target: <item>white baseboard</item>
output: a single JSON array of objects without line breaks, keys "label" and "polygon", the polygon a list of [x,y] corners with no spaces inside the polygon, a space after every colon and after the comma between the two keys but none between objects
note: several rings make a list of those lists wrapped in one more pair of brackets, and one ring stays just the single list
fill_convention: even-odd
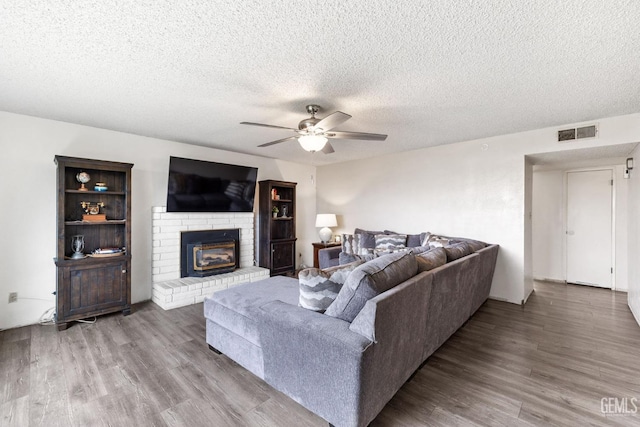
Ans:
[{"label": "white baseboard", "polygon": [[513,304],[521,305],[521,303],[519,302],[509,300],[505,298],[489,295],[488,298],[489,299],[498,301],[505,302]]},{"label": "white baseboard", "polygon": [[533,280],[536,281],[550,282],[555,283],[564,284],[568,283],[564,280],[547,278],[534,277]]}]

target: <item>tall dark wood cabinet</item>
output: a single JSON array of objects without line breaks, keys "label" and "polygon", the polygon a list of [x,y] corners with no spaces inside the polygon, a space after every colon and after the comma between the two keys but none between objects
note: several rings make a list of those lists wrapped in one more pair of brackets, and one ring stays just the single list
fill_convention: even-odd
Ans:
[{"label": "tall dark wood cabinet", "polygon": [[291,274],[295,273],[296,237],[295,217],[296,213],[296,183],[270,180],[259,181],[259,229],[258,260],[259,266],[270,269],[271,275]]},{"label": "tall dark wood cabinet", "polygon": [[53,159],[57,165],[57,254],[54,260],[57,267],[57,288],[56,321],[59,330],[67,329],[68,322],[119,311],[126,315],[130,313],[131,301],[130,281],[131,257],[131,174],[132,164],[57,156]]}]

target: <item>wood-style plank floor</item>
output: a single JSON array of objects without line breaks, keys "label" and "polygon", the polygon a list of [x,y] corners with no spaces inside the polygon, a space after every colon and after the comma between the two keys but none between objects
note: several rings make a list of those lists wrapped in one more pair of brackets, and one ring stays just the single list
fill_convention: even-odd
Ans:
[{"label": "wood-style plank floor", "polygon": [[[0,426],[327,426],[323,421],[225,357],[211,352],[206,345],[202,304],[166,311],[150,303],[136,305],[131,316],[112,315],[100,317],[96,324],[75,324],[61,333],[51,326],[31,326],[0,332]],[[602,289],[550,283],[538,283],[525,307],[490,300],[432,356],[412,380],[404,385],[371,426],[564,425],[568,426],[607,425],[640,425],[640,414],[603,415],[601,403],[602,398],[637,399],[640,408],[640,329],[627,307],[626,294]]]}]

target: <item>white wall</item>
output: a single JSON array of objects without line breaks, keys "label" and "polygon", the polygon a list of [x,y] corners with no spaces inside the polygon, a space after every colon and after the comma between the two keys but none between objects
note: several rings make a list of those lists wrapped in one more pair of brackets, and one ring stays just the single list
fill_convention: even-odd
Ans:
[{"label": "white wall", "polygon": [[635,149],[632,155],[637,166],[632,170],[628,190],[629,201],[628,205],[629,231],[628,262],[629,266],[628,291],[628,304],[640,326],[640,146]]},{"label": "white wall", "polygon": [[532,194],[533,184],[533,166],[526,156],[524,162],[524,171],[525,175],[524,184],[524,215],[523,219],[524,223],[523,249],[524,253],[524,278],[523,282],[524,292],[524,303],[534,291],[533,268],[532,241],[533,237],[532,214],[532,197],[528,196]]},{"label": "white wall", "polygon": [[566,216],[566,172],[581,170],[612,169],[614,181],[613,203],[615,217],[614,243],[615,259],[613,283],[615,290],[624,291],[628,290],[628,186],[629,180],[623,178],[625,159],[604,159],[597,161],[569,163],[534,169],[533,179],[533,276],[537,279],[566,280],[565,226]]},{"label": "white wall", "polygon": [[565,214],[564,201],[564,190],[563,186],[564,170],[552,170],[550,171],[535,171],[533,175],[533,200],[532,204],[533,212],[533,276],[537,279],[548,279],[560,281],[565,281],[564,228],[564,218]]},{"label": "white wall", "polygon": [[[3,179],[0,185],[0,223],[2,227],[2,244],[0,248],[0,329],[36,323],[44,311],[55,305],[56,272],[53,260],[56,250],[56,168],[53,160],[55,154],[134,163],[132,175],[132,303],[151,298],[151,206],[165,206],[169,155],[258,167],[258,179],[275,179],[298,182],[297,225],[297,251],[301,252],[306,263],[310,264],[312,257],[312,242],[316,240],[315,218],[316,210],[315,184],[311,180],[316,172],[314,167],[134,135],[32,117],[0,112],[0,144],[3,149],[0,164]],[[8,292],[19,292],[19,302],[8,304]]]},{"label": "white wall", "polygon": [[[333,231],[352,232],[355,227],[378,229],[389,229],[410,233],[428,231],[450,235],[470,237],[501,245],[490,297],[520,304],[525,297],[525,199],[531,197],[531,191],[525,191],[525,155],[575,149],[575,144],[557,144],[556,131],[564,126],[555,127],[389,155],[382,157],[318,167],[318,211],[335,213],[339,215],[339,228]],[[580,141],[580,147],[584,148],[640,141],[640,114],[598,120],[600,125],[598,138]]]}]

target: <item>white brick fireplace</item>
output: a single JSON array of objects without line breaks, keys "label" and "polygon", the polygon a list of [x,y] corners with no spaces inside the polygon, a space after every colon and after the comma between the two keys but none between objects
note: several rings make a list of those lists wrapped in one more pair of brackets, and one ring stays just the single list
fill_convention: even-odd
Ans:
[{"label": "white brick fireplace", "polygon": [[[153,207],[152,214],[152,301],[165,310],[201,302],[215,291],[243,283],[263,279],[269,276],[269,270],[254,266],[254,213],[167,213],[165,207]],[[231,229],[236,228],[240,230],[240,268],[232,272],[199,278],[191,277],[180,278],[180,232],[185,231]]]}]

